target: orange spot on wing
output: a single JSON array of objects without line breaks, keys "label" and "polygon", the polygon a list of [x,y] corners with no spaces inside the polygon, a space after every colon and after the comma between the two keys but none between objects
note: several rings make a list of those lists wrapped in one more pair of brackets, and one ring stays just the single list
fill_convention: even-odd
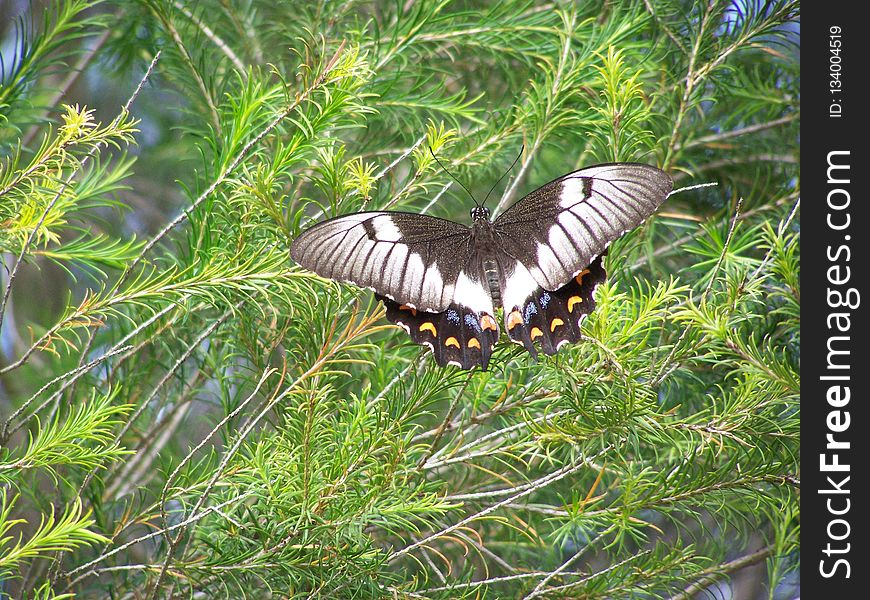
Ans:
[{"label": "orange spot on wing", "polygon": [[445,346],[453,346],[459,349],[460,345],[456,338],[451,336],[452,337],[448,337],[445,341]]},{"label": "orange spot on wing", "polygon": [[509,315],[507,320],[507,324],[508,330],[512,330],[516,326],[523,323],[522,316],[519,310],[513,310]]},{"label": "orange spot on wing", "polygon": [[577,283],[582,285],[582,280],[585,275],[590,273],[590,269],[585,269],[579,273],[578,274],[575,278],[575,279]]},{"label": "orange spot on wing", "polygon": [[534,327],[531,330],[530,334],[530,338],[533,340],[544,335],[540,328]]},{"label": "orange spot on wing", "polygon": [[551,322],[551,327],[550,325],[551,333],[555,331],[556,327],[563,325],[564,325],[564,321],[558,318],[554,318]]},{"label": "orange spot on wing", "polygon": [[410,311],[412,315],[412,316],[416,316],[417,312],[418,311],[414,308],[407,305],[402,305],[398,308],[401,310]]},{"label": "orange spot on wing", "polygon": [[571,296],[568,300],[567,305],[569,312],[573,312],[573,308],[575,304],[581,303],[583,301],[581,297],[577,296]]},{"label": "orange spot on wing", "polygon": [[436,328],[433,323],[430,322],[426,322],[419,326],[419,331],[424,331],[428,330],[431,331],[431,332],[433,336],[437,336],[437,332]]},{"label": "orange spot on wing", "polygon": [[486,314],[481,317],[480,322],[481,328],[485,330],[490,330],[497,331],[497,325],[494,319],[489,315]]},{"label": "orange spot on wing", "polygon": [[475,338],[471,338],[468,342],[468,347],[470,348],[474,348],[481,349],[481,346],[479,341]]}]

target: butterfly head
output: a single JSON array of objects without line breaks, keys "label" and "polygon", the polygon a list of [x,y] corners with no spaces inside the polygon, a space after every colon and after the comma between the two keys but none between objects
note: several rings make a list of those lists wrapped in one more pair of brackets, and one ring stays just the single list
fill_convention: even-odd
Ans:
[{"label": "butterfly head", "polygon": [[485,221],[489,221],[490,213],[489,209],[484,206],[476,206],[471,209],[471,216],[472,220],[476,222],[481,220]]}]

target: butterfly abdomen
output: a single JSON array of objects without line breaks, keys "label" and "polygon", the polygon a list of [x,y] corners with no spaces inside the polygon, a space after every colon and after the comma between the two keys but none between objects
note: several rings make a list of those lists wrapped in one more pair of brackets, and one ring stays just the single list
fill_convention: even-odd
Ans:
[{"label": "butterfly abdomen", "polygon": [[475,220],[472,231],[472,245],[475,249],[479,258],[472,260],[479,260],[480,267],[485,285],[495,305],[499,304],[501,300],[501,292],[502,280],[499,263],[496,258],[498,246],[496,241],[492,224],[485,218]]},{"label": "butterfly abdomen", "polygon": [[501,302],[501,284],[498,264],[496,260],[491,258],[483,260],[483,269],[493,303],[497,305]]}]

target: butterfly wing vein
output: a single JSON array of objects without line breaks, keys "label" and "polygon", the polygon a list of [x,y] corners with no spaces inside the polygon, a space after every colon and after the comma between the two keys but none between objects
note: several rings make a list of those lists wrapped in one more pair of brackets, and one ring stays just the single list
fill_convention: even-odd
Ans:
[{"label": "butterfly wing vein", "polygon": [[352,283],[421,310],[437,312],[444,311],[452,301],[457,278],[469,259],[470,229],[464,225],[424,215],[390,212],[367,212],[338,217],[319,224],[303,232],[291,245],[291,256],[302,266],[324,277]]}]

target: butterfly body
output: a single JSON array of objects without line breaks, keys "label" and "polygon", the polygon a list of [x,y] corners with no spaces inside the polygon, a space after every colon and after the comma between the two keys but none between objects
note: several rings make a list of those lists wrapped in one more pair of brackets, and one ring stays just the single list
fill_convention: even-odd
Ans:
[{"label": "butterfly body", "polygon": [[476,207],[471,212],[473,221],[470,244],[476,250],[480,264],[473,266],[470,270],[483,273],[491,299],[496,306],[500,302],[501,294],[500,268],[497,243],[493,226],[489,219],[489,211],[483,207]]},{"label": "butterfly body", "polygon": [[503,306],[503,323],[509,338],[536,356],[538,349],[551,355],[566,343],[579,340],[582,319],[594,309],[593,289],[607,277],[601,259],[610,243],[648,217],[670,193],[673,183],[668,175],[654,167],[632,163],[615,163],[582,169],[550,182],[516,203],[493,221],[485,206],[472,208],[470,226],[430,216],[398,212],[362,212],[329,219],[306,230],[292,243],[291,254],[298,263],[322,276],[373,289],[386,306],[388,319],[406,330],[414,342],[430,347],[438,365],[453,364],[467,369],[476,366],[486,369],[500,332],[495,316],[495,306]]}]

